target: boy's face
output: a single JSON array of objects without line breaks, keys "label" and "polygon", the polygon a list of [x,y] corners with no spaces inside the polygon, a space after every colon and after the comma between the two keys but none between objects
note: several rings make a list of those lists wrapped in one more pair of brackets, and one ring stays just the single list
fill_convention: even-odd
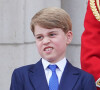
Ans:
[{"label": "boy's face", "polygon": [[72,38],[72,32],[70,31],[65,34],[62,29],[58,28],[48,29],[42,27],[38,25],[35,26],[35,30],[34,34],[36,39],[36,43],[39,53],[41,56],[43,58],[47,60],[52,63],[56,63],[57,62],[65,57],[67,44],[69,44],[71,42]]}]

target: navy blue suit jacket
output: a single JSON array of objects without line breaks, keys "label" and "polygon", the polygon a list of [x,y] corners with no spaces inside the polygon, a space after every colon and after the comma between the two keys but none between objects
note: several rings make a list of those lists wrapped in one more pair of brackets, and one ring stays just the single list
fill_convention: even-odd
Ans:
[{"label": "navy blue suit jacket", "polygon": [[[46,79],[45,74],[41,60],[40,61],[33,65],[30,65],[19,68],[14,70],[12,77],[11,85],[10,90],[49,90],[49,89]],[[73,66],[68,62],[67,63],[63,73],[59,87],[59,90],[96,90],[95,82],[93,76],[88,73],[85,72]]]}]

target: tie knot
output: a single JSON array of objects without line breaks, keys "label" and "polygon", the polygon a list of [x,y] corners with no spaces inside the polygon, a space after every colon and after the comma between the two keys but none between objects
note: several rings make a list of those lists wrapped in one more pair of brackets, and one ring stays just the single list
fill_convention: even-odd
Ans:
[{"label": "tie knot", "polygon": [[49,65],[48,68],[52,71],[56,71],[57,65]]}]

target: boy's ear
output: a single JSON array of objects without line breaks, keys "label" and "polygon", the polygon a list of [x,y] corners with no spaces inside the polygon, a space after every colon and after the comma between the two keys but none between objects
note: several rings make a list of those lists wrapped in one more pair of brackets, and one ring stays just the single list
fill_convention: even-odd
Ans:
[{"label": "boy's ear", "polygon": [[72,31],[68,31],[66,34],[67,39],[66,44],[70,44],[72,40],[73,36],[73,35]]}]

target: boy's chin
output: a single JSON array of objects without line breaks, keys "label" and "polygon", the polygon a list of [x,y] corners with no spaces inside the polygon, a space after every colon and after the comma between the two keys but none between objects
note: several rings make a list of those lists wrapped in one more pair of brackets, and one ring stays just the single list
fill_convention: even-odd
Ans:
[{"label": "boy's chin", "polygon": [[53,59],[48,59],[47,61],[51,63],[55,63],[58,62]]}]

